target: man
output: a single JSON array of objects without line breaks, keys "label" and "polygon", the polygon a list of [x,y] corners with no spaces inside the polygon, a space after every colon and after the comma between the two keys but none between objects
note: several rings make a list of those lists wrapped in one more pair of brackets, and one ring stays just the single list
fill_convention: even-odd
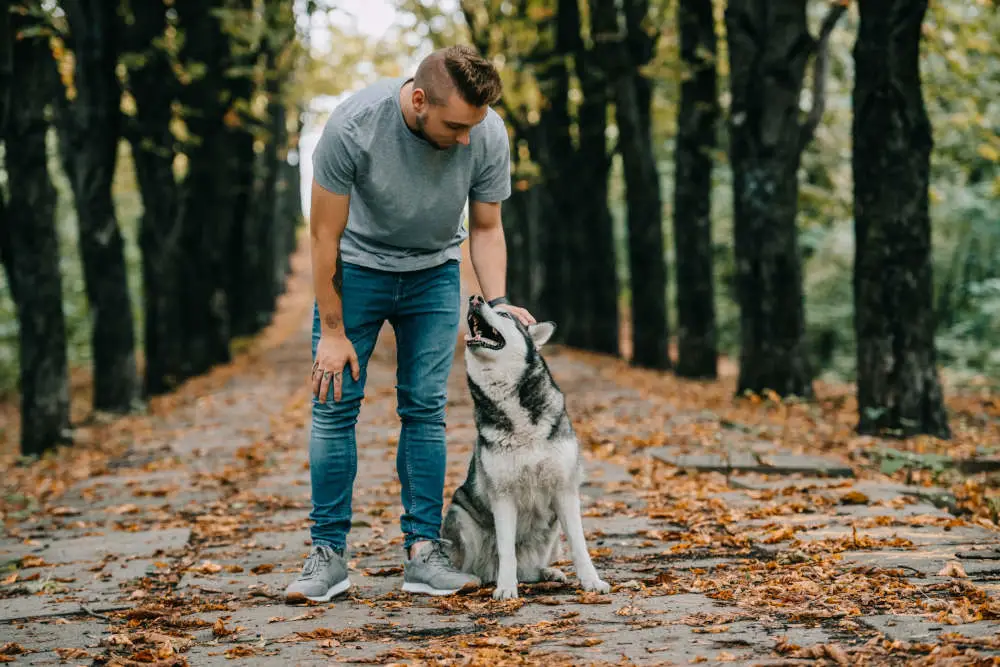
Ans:
[{"label": "man", "polygon": [[[312,548],[299,577],[286,590],[287,597],[326,601],[350,588],[344,555],[352,514],[352,491],[357,469],[355,426],[365,385],[366,366],[384,321],[394,326],[397,348],[397,411],[402,423],[396,462],[402,489],[404,548],[404,590],[440,596],[480,585],[476,578],[458,571],[446,556],[439,541],[446,459],[445,426],[446,392],[460,320],[460,244],[468,237],[472,263],[486,299],[527,323],[535,322],[530,313],[505,302],[506,250],[499,203],[510,195],[509,143],[503,121],[491,107],[503,91],[497,70],[467,46],[455,46],[434,52],[421,62],[413,78],[381,80],[341,102],[328,120],[315,152],[310,221],[315,294],[312,342],[314,363],[310,459],[313,509]],[[469,231],[462,227],[463,208],[469,200]]]}]

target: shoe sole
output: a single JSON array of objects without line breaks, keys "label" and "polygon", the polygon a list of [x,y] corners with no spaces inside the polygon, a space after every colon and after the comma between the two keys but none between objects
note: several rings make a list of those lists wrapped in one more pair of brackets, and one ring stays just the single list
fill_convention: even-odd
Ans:
[{"label": "shoe sole", "polygon": [[474,590],[478,587],[473,584],[466,584],[461,587],[453,589],[438,589],[424,583],[410,582],[404,582],[402,589],[405,592],[425,594],[435,596],[443,596],[452,595],[460,591]]},{"label": "shoe sole", "polygon": [[351,587],[351,583],[349,579],[345,579],[331,587],[324,595],[318,596],[308,596],[302,593],[293,593],[286,595],[286,601],[304,600],[308,600],[316,602],[326,602],[330,600],[334,597],[346,591]]}]

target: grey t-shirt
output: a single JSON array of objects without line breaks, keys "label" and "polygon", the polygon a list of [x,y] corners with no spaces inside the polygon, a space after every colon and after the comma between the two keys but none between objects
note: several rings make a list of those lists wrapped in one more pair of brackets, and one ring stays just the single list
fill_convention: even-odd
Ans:
[{"label": "grey t-shirt", "polygon": [[491,108],[483,121],[471,129],[469,146],[458,144],[444,151],[433,147],[406,127],[398,95],[408,77],[384,79],[355,93],[336,107],[325,125],[313,155],[314,177],[320,186],[332,192],[351,195],[348,223],[341,239],[340,251],[343,261],[381,270],[408,271],[427,268],[461,257],[460,245],[468,235],[463,225],[463,211],[467,199],[492,202],[505,200],[511,193],[509,141],[502,118]]}]

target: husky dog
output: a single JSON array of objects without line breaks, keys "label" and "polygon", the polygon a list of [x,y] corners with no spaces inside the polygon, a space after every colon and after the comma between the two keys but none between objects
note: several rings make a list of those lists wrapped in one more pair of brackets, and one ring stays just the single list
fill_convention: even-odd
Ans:
[{"label": "husky dog", "polygon": [[611,587],[599,577],[589,556],[582,525],[579,492],[584,473],[576,435],[565,408],[564,398],[539,351],[556,329],[551,321],[525,326],[510,314],[492,309],[480,296],[472,296],[469,301],[465,364],[478,435],[465,482],[455,491],[441,531],[455,566],[478,577],[484,583],[495,583],[494,599],[518,598],[518,582],[567,581],[564,572],[550,566],[559,544],[560,527],[568,539],[573,562],[583,590],[607,593]]}]

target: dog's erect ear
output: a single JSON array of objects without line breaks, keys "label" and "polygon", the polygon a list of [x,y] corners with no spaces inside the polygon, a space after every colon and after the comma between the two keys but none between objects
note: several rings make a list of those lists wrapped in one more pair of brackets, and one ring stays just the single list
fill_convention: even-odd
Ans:
[{"label": "dog's erect ear", "polygon": [[528,331],[536,346],[540,348],[549,340],[555,331],[555,323],[548,321],[530,325]]}]

